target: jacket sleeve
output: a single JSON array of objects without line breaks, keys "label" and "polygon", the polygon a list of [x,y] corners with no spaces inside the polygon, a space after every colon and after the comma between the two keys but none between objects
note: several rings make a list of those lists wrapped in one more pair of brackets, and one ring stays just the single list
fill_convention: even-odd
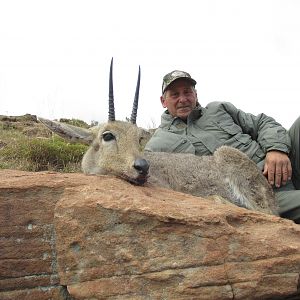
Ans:
[{"label": "jacket sleeve", "polygon": [[234,122],[242,128],[243,132],[248,134],[255,140],[259,143],[265,153],[272,150],[276,150],[284,152],[288,154],[291,148],[291,141],[288,133],[286,129],[272,118],[262,113],[256,116],[252,114],[243,112],[242,110],[236,108],[233,104],[226,102],[222,103],[223,107],[232,118],[233,118]]}]

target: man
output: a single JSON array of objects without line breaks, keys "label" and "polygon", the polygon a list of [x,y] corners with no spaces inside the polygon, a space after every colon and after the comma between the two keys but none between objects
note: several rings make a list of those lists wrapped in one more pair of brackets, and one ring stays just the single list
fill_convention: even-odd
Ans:
[{"label": "man", "polygon": [[196,81],[186,72],[176,70],[164,76],[163,80],[161,102],[163,107],[167,109],[162,115],[161,124],[145,147],[145,151],[178,152],[192,153],[196,155],[211,155],[220,145],[226,145],[234,147],[245,153],[256,163],[273,187],[280,207],[280,215],[300,223],[300,151],[299,147],[300,139],[300,116],[288,132],[272,118],[264,114],[254,115],[243,112],[230,103],[226,102],[213,102],[204,107],[199,104],[195,87]]}]

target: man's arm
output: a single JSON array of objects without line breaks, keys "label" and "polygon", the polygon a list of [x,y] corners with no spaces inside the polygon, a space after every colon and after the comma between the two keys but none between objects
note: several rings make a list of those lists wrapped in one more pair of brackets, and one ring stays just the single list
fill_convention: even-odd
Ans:
[{"label": "man's arm", "polygon": [[290,138],[285,128],[284,128],[272,118],[264,114],[260,114],[256,116],[242,111],[238,109],[230,103],[224,103],[224,108],[232,117],[235,123],[241,127],[244,133],[248,133],[252,138],[258,142],[263,150],[266,154],[265,163],[263,173],[266,177],[271,185],[278,187],[285,185],[287,181],[291,179],[292,169],[290,160],[288,156],[291,146]]}]

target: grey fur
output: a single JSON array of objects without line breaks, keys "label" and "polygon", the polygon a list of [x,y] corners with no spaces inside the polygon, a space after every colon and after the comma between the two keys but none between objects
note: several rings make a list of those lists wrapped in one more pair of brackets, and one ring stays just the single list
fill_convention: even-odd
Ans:
[{"label": "grey fur", "polygon": [[[85,174],[105,175],[109,174],[117,176],[135,184],[148,184],[163,187],[197,196],[206,197],[217,195],[236,205],[249,209],[277,215],[277,208],[272,188],[256,165],[244,154],[238,150],[227,146],[222,146],[211,156],[197,156],[190,154],[150,152],[142,152],[143,145],[150,137],[146,131],[131,123],[119,121],[111,121],[83,133],[81,128],[76,134],[76,141],[82,133],[84,143],[88,140],[93,140],[82,161],[82,169]],[[135,168],[136,161],[150,164],[149,172],[140,172]],[[62,135],[62,127],[55,126],[51,128],[48,123],[43,120],[44,124],[55,132],[55,127],[60,129],[59,134]],[[71,130],[66,130],[68,139],[74,130],[73,125]],[[113,137],[113,139],[107,141],[103,140],[106,134],[106,139]]]}]

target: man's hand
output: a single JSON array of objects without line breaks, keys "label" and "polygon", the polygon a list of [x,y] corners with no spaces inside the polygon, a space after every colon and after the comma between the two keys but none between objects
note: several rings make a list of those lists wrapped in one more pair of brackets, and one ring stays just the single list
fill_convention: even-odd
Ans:
[{"label": "man's hand", "polygon": [[290,181],[292,174],[292,168],[290,160],[287,154],[282,152],[273,150],[274,151],[269,151],[266,155],[265,163],[264,168],[263,174],[267,178],[269,183],[273,186],[275,184],[276,188],[286,184],[289,179]]}]

